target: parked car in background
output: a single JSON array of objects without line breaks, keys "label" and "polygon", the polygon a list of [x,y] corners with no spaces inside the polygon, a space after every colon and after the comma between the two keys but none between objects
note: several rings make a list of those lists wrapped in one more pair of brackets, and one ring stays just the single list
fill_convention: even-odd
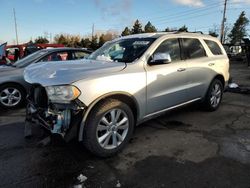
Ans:
[{"label": "parked car in background", "polygon": [[4,65],[0,66],[0,107],[9,108],[9,109],[18,107],[24,103],[27,91],[28,91],[29,85],[28,83],[24,81],[23,74],[24,68],[31,64],[34,64],[39,62],[68,61],[73,60],[82,59],[88,56],[91,52],[87,50],[74,48],[55,48],[51,49],[46,49],[40,50],[14,63],[13,65],[9,66]]},{"label": "parked car in background", "polygon": [[38,44],[30,42],[30,43],[21,44],[17,45],[7,45],[5,49],[6,51],[6,57],[12,62],[14,62],[35,52],[42,49],[53,48],[60,48],[65,46],[61,44]]},{"label": "parked car in background", "polygon": [[6,56],[6,52],[5,54],[6,51],[5,50],[7,43],[8,42],[4,42],[6,43],[0,44],[0,65],[4,65],[9,62],[11,61],[9,60],[8,59]]},{"label": "parked car in background", "polygon": [[3,56],[0,60],[0,66],[3,65],[9,65],[13,63],[8,59],[8,58],[4,56],[4,58]]},{"label": "parked car in background", "polygon": [[224,48],[225,49],[228,56],[231,61],[244,61],[246,59],[245,44],[243,43],[241,44],[223,44]]},{"label": "parked car in background", "polygon": [[229,60],[223,47],[217,39],[208,35],[182,32],[158,33],[132,35],[122,37],[106,43],[100,48],[91,54],[87,60],[83,63],[76,61],[72,64],[67,62],[63,64],[57,63],[51,63],[33,65],[26,68],[24,76],[26,81],[33,85],[27,98],[26,131],[32,125],[33,119],[53,134],[61,135],[67,141],[75,137],[82,142],[87,149],[96,155],[104,157],[116,154],[127,144],[133,133],[134,126],[159,115],[169,110],[191,103],[200,101],[208,111],[214,111],[219,107],[223,93],[229,79]]}]

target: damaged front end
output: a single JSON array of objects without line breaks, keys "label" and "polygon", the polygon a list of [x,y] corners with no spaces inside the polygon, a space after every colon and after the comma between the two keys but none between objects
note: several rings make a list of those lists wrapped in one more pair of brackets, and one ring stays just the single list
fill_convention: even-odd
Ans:
[{"label": "damaged front end", "polygon": [[[38,124],[48,131],[53,134],[58,134],[62,136],[67,142],[77,136],[78,130],[81,123],[85,108],[83,103],[76,98],[81,94],[77,92],[74,86],[63,86],[43,87],[40,85],[33,85],[27,97],[28,102],[26,112],[25,137],[32,136],[32,127],[31,127],[33,123]],[[73,90],[71,91],[71,87]]]}]

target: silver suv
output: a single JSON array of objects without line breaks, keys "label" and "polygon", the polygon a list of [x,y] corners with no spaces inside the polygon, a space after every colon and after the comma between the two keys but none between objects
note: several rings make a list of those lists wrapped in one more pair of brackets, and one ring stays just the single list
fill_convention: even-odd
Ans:
[{"label": "silver suv", "polygon": [[26,121],[26,131],[27,135],[31,134],[29,127],[35,121],[54,134],[59,134],[67,141],[74,137],[83,143],[88,150],[96,155],[105,157],[115,154],[127,144],[133,133],[135,126],[147,120],[155,117],[167,111],[199,100],[207,110],[214,111],[219,107],[224,89],[229,79],[229,61],[225,51],[217,39],[207,35],[192,33],[179,33],[157,33],[133,35],[119,38],[107,43],[90,55],[88,59],[77,62],[51,63],[45,63],[29,66],[25,71],[25,80],[33,85],[28,97]]}]

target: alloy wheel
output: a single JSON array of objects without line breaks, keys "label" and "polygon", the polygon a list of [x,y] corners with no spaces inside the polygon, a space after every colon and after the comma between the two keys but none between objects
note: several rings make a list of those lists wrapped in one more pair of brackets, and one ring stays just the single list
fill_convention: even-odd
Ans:
[{"label": "alloy wheel", "polygon": [[218,106],[221,100],[221,97],[222,91],[220,86],[217,82],[213,87],[211,92],[210,101],[211,105],[215,108]]},{"label": "alloy wheel", "polygon": [[100,120],[97,127],[96,134],[97,140],[100,146],[105,149],[114,149],[116,148],[123,142],[127,135],[129,128],[129,122],[128,115],[121,109],[112,109],[103,115]]},{"label": "alloy wheel", "polygon": [[9,88],[6,88],[0,92],[0,101],[2,104],[3,105],[7,107],[13,107],[17,105],[21,100],[22,96],[21,93],[18,89],[11,87],[7,87]]}]

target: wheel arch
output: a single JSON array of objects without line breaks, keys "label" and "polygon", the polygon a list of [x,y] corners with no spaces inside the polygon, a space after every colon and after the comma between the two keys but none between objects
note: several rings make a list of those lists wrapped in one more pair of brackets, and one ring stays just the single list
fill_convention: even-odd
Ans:
[{"label": "wheel arch", "polygon": [[81,141],[82,141],[83,134],[85,123],[90,113],[94,108],[97,105],[105,100],[110,99],[116,99],[121,101],[128,105],[131,109],[133,113],[135,122],[136,125],[137,119],[139,116],[139,106],[135,97],[128,93],[124,92],[112,92],[101,96],[94,101],[90,104],[85,112],[81,123],[79,129],[78,140]]},{"label": "wheel arch", "polygon": [[213,80],[217,79],[220,80],[223,85],[224,88],[225,84],[225,80],[223,75],[219,74],[217,74],[213,79],[210,84],[211,84]]},{"label": "wheel arch", "polygon": [[[218,108],[219,104],[217,107],[213,108],[208,105],[211,105],[207,102],[208,100],[209,94],[210,96],[209,91],[210,89],[212,84],[215,80],[219,80],[221,83],[223,88],[222,87],[222,91],[224,87],[226,83],[224,78],[223,75],[219,74],[215,75],[214,77],[209,84],[209,85],[206,91],[204,98],[203,97],[202,102],[203,108],[207,111],[214,111]],[[221,96],[222,98],[223,90],[222,92]]]},{"label": "wheel arch", "polygon": [[211,82],[208,82],[206,89],[205,89],[203,94],[202,97],[201,101],[203,102],[204,101],[206,97],[210,86],[215,79],[216,79],[220,80],[223,86],[224,89],[226,83],[223,75],[218,73],[213,77],[212,78],[210,81]]}]

